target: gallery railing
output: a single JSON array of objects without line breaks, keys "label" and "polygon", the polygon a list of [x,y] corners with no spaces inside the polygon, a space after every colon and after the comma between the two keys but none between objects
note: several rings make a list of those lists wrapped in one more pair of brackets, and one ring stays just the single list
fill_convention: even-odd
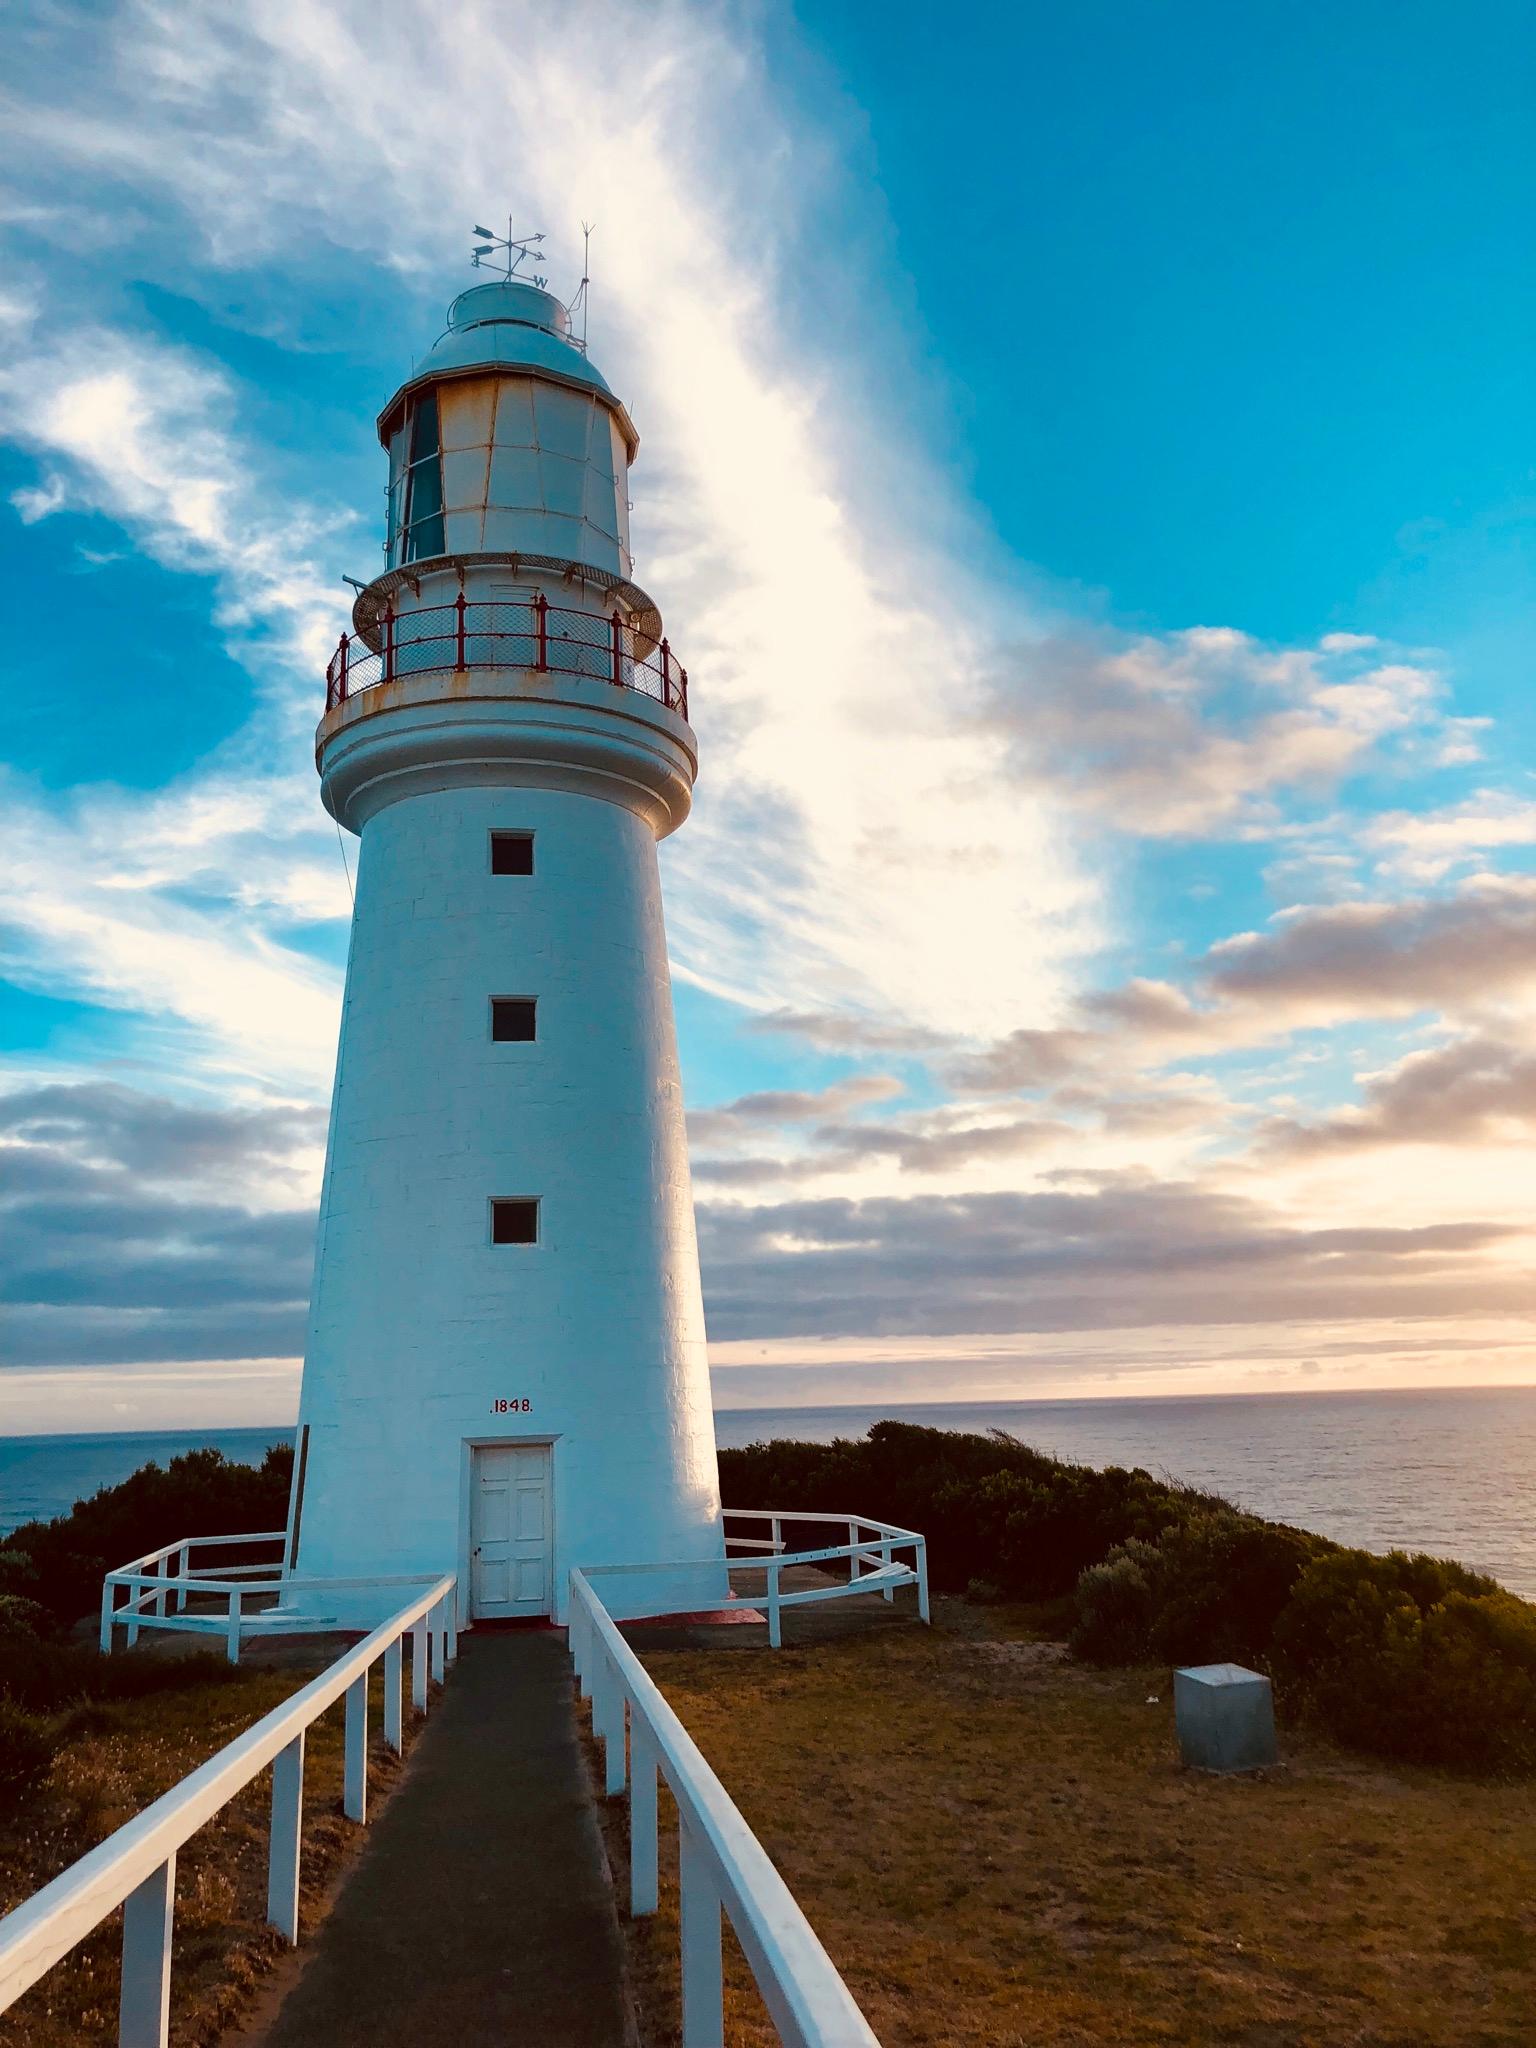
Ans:
[{"label": "gallery railing", "polygon": [[427,1708],[429,1674],[439,1684],[456,1652],[456,1579],[416,1580],[414,1591],[392,1615],[313,1680],[0,1921],[0,2014],[119,1907],[123,1909],[118,2048],[146,2048],[166,2042],[169,2011],[176,1858],[179,1848],[263,1770],[273,1768],[268,1857],[267,1919],[291,1945],[297,1942],[306,1730],[335,1702],[345,1696],[344,1812],[358,1823],[367,1819],[368,1678],[377,1662],[384,1661],[383,1722],[385,1741],[398,1753],[403,1749],[403,1645],[408,1635],[412,1643],[412,1697],[417,1710]]},{"label": "gallery railing", "polygon": [[377,621],[378,648],[344,633],[326,673],[326,711],[369,689],[412,675],[496,668],[583,676],[642,694],[688,718],[688,677],[664,638],[657,644],[614,611],[607,616],[550,604],[541,593],[527,601],[470,601],[461,594],[454,602],[397,612],[386,608]]},{"label": "gallery railing", "polygon": [[570,1646],[583,1696],[591,1698],[594,1731],[603,1744],[606,1792],[629,1795],[629,1908],[636,1917],[655,1913],[659,1895],[658,1781],[666,1782],[678,1815],[682,2048],[719,2048],[723,2023],[722,1913],[730,1922],[781,2042],[792,2048],[879,2048],[876,2037],[771,1859],[603,1606],[588,1576],[578,1569],[570,1574]]}]

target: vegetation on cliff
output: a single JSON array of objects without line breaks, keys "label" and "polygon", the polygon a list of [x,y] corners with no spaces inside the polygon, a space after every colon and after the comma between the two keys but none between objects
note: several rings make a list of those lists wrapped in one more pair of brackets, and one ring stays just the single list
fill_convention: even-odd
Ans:
[{"label": "vegetation on cliff", "polygon": [[725,1504],[833,1512],[853,1506],[927,1535],[931,1579],[939,1590],[979,1592],[1026,1603],[1055,1602],[1077,1657],[1100,1665],[1239,1661],[1271,1673],[1281,1710],[1371,1754],[1477,1772],[1536,1771],[1536,1607],[1453,1562],[1395,1552],[1383,1558],[1244,1513],[1218,1497],[1161,1481],[1141,1469],[1092,1470],[1045,1456],[1001,1432],[966,1434],[882,1421],[866,1437],[819,1444],[780,1440],[720,1453]]}]

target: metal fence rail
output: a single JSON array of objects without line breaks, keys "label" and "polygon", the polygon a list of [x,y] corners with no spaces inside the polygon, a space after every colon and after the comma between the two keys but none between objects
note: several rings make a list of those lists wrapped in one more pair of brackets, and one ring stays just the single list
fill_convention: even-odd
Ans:
[{"label": "metal fence rail", "polygon": [[366,690],[410,675],[494,668],[581,675],[640,693],[688,717],[688,678],[664,637],[658,645],[625,621],[616,610],[607,616],[550,604],[541,593],[527,601],[468,601],[462,593],[451,603],[396,612],[388,607],[379,618],[380,646],[376,652],[360,639],[344,634],[326,673],[326,711]]},{"label": "metal fence rail", "polygon": [[168,2025],[176,1855],[181,1845],[270,1764],[273,1770],[266,1918],[292,1944],[297,1943],[305,1733],[318,1716],[345,1695],[344,1811],[358,1823],[366,1820],[368,1681],[375,1663],[384,1660],[384,1738],[397,1753],[403,1748],[403,1643],[412,1637],[412,1701],[424,1712],[428,1697],[428,1661],[438,1683],[456,1652],[454,1576],[419,1582],[415,1596],[322,1673],[0,1922],[0,2014],[121,1905],[124,1909],[118,2048],[164,2048]]},{"label": "metal fence rail", "polygon": [[781,2041],[791,2048],[878,2048],[878,2041],[785,1883],[693,1741],[605,1610],[586,1574],[577,1569],[570,1576],[570,1645],[583,1696],[591,1698],[594,1730],[603,1742],[606,1792],[612,1797],[628,1790],[630,1831],[629,1904],[633,1916],[656,1911],[659,1888],[658,1779],[666,1781],[678,1810],[683,2028],[683,2048],[717,2048],[723,2033],[722,1913],[729,1919]]}]

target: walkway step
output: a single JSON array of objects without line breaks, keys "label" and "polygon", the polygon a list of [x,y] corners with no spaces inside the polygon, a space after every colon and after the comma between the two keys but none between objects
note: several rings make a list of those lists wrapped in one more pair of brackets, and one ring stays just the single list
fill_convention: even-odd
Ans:
[{"label": "walkway step", "polygon": [[560,1633],[471,1633],[411,1756],[404,1779],[382,1811],[275,2016],[256,2037],[262,2048],[349,2048],[514,2041],[527,2048],[620,2048],[635,2037],[623,1984],[623,1943],[574,1715],[570,1665]]}]

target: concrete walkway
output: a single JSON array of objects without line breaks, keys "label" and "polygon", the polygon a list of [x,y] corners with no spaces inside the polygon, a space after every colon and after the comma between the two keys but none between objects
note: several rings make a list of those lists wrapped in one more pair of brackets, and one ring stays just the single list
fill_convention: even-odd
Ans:
[{"label": "concrete walkway", "polygon": [[471,1634],[411,1755],[404,1778],[375,1824],[274,2016],[249,2037],[265,2048],[352,2048],[515,2041],[524,2048],[622,2048],[635,2036],[623,1985],[623,1944],[573,1711],[571,1670],[562,1635],[547,1630]]}]

